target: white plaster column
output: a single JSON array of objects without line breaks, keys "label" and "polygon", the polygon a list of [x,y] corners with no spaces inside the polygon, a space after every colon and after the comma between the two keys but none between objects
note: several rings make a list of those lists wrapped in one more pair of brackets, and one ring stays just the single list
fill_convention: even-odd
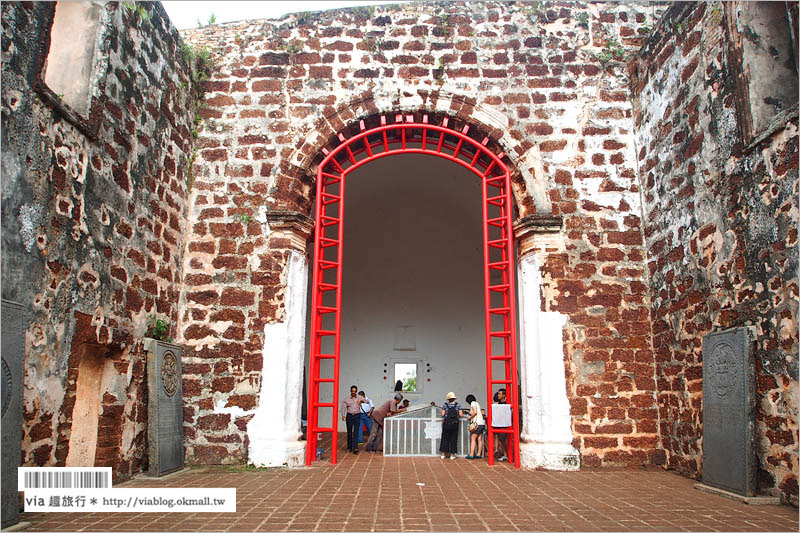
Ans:
[{"label": "white plaster column", "polygon": [[546,254],[560,249],[560,219],[552,217],[528,217],[515,224],[515,230],[520,243],[520,259],[518,271],[518,285],[520,325],[520,369],[522,394],[523,424],[520,447],[521,463],[524,467],[557,470],[578,470],[580,463],[579,453],[572,445],[572,435],[569,403],[567,398],[562,329],[568,318],[560,312],[542,312],[541,292],[542,282],[540,267]]},{"label": "white plaster column", "polygon": [[307,217],[295,213],[267,215],[271,231],[284,231],[291,240],[291,250],[285,270],[284,321],[265,325],[264,334],[263,365],[261,377],[261,389],[257,408],[247,427],[249,442],[249,463],[258,466],[299,466],[305,463],[305,441],[299,441],[305,340],[306,299],[309,263],[305,248],[305,243],[313,225]]}]

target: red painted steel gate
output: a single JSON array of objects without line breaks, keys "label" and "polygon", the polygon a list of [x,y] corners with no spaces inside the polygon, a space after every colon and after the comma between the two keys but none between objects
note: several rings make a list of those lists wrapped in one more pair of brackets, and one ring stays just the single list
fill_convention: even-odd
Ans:
[{"label": "red painted steel gate", "polygon": [[[394,124],[388,124],[384,116],[379,126],[368,130],[362,120],[359,133],[349,139],[339,134],[340,145],[330,152],[323,150],[325,156],[317,170],[315,229],[312,299],[306,465],[316,459],[318,434],[327,432],[332,434],[331,462],[336,464],[339,388],[343,220],[346,176],[353,170],[373,160],[391,155],[413,153],[439,156],[468,168],[482,180],[484,274],[487,384],[488,446],[493,451],[495,433],[507,433],[510,459],[519,467],[519,446],[515,304],[512,219],[512,200],[508,167],[502,162],[503,154],[495,154],[487,148],[488,136],[479,142],[467,135],[470,126],[464,126],[461,131],[450,129],[446,117],[441,126],[429,124],[427,115],[422,117],[422,122],[414,122],[414,115],[396,115]],[[505,387],[513,409],[512,428],[492,429],[490,408],[494,390]],[[332,427],[319,427],[320,412],[323,408],[331,411]],[[332,387],[332,400],[321,399],[323,385],[327,394]],[[494,453],[489,453],[489,465],[494,463]]]}]

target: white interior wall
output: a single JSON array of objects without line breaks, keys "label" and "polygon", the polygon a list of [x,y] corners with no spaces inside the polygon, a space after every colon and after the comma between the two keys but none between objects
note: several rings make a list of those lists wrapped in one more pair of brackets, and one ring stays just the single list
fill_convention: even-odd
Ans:
[{"label": "white interior wall", "polygon": [[[392,362],[419,362],[419,393],[405,393],[414,405],[442,402],[447,392],[453,389],[462,404],[467,394],[473,393],[483,406],[486,396],[485,340],[484,336],[481,205],[480,183],[476,176],[461,166],[433,156],[407,154],[392,156],[369,163],[349,175],[345,192],[340,379],[338,403],[348,393],[350,384],[356,384],[376,403],[385,401],[393,392]],[[319,425],[329,425],[329,410],[322,410]],[[344,423],[339,421],[339,431],[345,431]]]}]

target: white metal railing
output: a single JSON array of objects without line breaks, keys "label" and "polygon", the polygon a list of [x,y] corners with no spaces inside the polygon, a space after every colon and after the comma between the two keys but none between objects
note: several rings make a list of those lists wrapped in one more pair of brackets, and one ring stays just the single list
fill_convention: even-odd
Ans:
[{"label": "white metal railing", "polygon": [[[390,417],[386,417],[384,421],[384,455],[399,456],[438,456],[442,430],[441,407],[428,406],[418,408]],[[460,418],[457,446],[457,457],[465,456],[469,450],[469,440],[468,423],[465,418]]]}]

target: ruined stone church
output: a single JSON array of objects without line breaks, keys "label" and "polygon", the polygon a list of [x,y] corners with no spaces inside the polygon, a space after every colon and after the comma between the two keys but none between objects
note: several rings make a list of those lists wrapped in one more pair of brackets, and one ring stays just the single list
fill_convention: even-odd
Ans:
[{"label": "ruined stone church", "polygon": [[[798,504],[798,2],[485,2],[418,2],[291,14],[280,19],[234,22],[177,32],[159,2],[2,2],[2,195],[3,455],[28,466],[112,466],[117,480],[148,470],[152,465],[153,378],[182,401],[177,428],[186,464],[299,465],[315,461],[316,435],[344,431],[337,408],[353,382],[377,402],[390,398],[400,369],[411,369],[410,405],[440,404],[448,391],[475,395],[485,407],[499,388],[506,388],[517,414],[511,435],[520,467],[566,469],[659,465],[702,481],[722,458],[709,443],[743,428],[732,465],[744,460],[750,491]],[[176,346],[178,357],[153,367],[152,337]]]}]

